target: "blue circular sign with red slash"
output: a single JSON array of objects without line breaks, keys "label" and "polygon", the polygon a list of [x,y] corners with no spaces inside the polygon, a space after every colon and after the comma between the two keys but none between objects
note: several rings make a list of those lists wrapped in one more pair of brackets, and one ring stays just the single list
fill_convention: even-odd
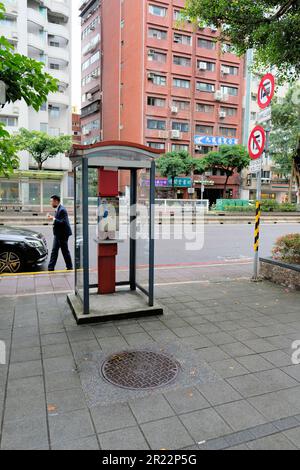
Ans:
[{"label": "blue circular sign with red slash", "polygon": [[270,105],[275,93],[275,78],[271,73],[267,73],[262,79],[259,86],[258,95],[258,104],[261,109],[265,109],[266,108]]},{"label": "blue circular sign with red slash", "polygon": [[249,138],[248,148],[251,159],[254,160],[258,159],[263,153],[265,149],[266,139],[266,133],[263,127],[259,126],[256,126],[252,131]]}]

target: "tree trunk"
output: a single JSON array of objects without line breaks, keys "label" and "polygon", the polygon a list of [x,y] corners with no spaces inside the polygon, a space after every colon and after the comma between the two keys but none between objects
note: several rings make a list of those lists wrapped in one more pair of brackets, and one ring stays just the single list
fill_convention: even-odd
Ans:
[{"label": "tree trunk", "polygon": [[40,161],[38,161],[38,170],[41,171],[42,169],[43,163]]},{"label": "tree trunk", "polygon": [[173,195],[173,199],[176,199],[176,195],[175,184],[175,178],[176,177],[172,176],[172,185]]},{"label": "tree trunk", "polygon": [[223,198],[226,199],[226,192],[228,183],[230,176],[231,175],[227,175],[226,178],[223,191]]},{"label": "tree trunk", "polygon": [[293,161],[292,168],[290,179],[288,194],[288,203],[291,203],[292,201],[292,192],[293,188],[294,174],[294,163]]}]

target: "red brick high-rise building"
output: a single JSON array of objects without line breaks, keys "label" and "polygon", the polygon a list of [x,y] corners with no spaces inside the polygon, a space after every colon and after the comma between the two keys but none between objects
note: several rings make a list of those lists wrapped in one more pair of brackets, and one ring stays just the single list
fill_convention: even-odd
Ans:
[{"label": "red brick high-rise building", "polygon": [[[234,54],[230,44],[221,45],[216,41],[217,31],[211,28],[196,28],[191,24],[178,21],[186,0],[85,0],[81,6],[82,28],[82,121],[83,143],[89,144],[101,140],[121,140],[137,142],[168,151],[185,149],[197,158],[223,143],[242,143],[242,111],[244,88],[244,61]],[[214,185],[205,192],[212,202],[221,196],[225,177],[219,172],[211,175]],[[239,196],[240,179],[237,174],[229,180],[228,191],[234,198]],[[187,191],[180,189],[178,197],[187,197]],[[196,191],[199,197],[202,185],[195,183]]]}]

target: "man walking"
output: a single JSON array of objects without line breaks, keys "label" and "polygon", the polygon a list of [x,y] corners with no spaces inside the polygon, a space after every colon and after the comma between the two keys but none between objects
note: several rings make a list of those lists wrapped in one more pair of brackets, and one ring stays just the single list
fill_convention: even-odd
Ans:
[{"label": "man walking", "polygon": [[57,261],[60,248],[61,249],[66,265],[67,270],[71,270],[73,269],[71,256],[69,251],[68,244],[68,240],[72,233],[68,215],[67,210],[61,205],[61,201],[59,196],[55,195],[51,197],[51,205],[55,210],[56,208],[55,217],[48,215],[48,219],[53,221],[53,232],[54,236],[53,247],[50,260],[49,267],[49,271],[54,271]]}]

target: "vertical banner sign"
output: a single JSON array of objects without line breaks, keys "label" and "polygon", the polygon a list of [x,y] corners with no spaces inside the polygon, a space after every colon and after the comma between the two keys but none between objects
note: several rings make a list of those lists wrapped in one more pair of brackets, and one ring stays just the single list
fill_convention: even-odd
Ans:
[{"label": "vertical banner sign", "polygon": [[259,85],[258,94],[258,104],[261,110],[265,110],[267,119],[266,120],[266,130],[261,126],[256,126],[252,131],[249,138],[248,148],[250,156],[253,161],[258,161],[259,158],[261,163],[255,166],[257,177],[256,204],[256,217],[255,224],[254,247],[254,271],[253,280],[255,281],[259,280],[258,271],[259,251],[260,241],[261,202],[262,171],[262,156],[264,152],[267,157],[269,150],[269,136],[271,128],[271,110],[270,106],[275,92],[275,78],[271,73],[267,73],[262,79]]}]

